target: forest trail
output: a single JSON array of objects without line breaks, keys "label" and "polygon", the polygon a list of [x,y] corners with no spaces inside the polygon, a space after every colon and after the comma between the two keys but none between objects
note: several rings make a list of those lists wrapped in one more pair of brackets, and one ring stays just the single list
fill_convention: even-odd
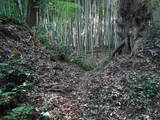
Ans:
[{"label": "forest trail", "polygon": [[[20,98],[13,96],[8,96],[14,99],[9,99],[14,103],[14,107],[22,105],[32,106],[34,108],[34,112],[30,116],[30,120],[138,120],[136,119],[156,120],[160,120],[160,94],[159,90],[160,86],[160,67],[151,61],[146,59],[136,59],[129,56],[120,56],[112,60],[108,64],[101,68],[96,69],[92,71],[86,72],[79,67],[79,66],[72,63],[60,61],[55,58],[54,54],[51,54],[47,49],[40,45],[36,39],[33,39],[30,29],[26,26],[19,23],[13,20],[4,18],[0,22],[0,41],[0,60],[1,62],[18,59],[25,63],[22,65],[26,71],[33,74],[31,80],[26,77],[18,75],[19,76],[12,76],[12,70],[8,71],[7,77],[0,78],[0,87],[6,87],[9,82],[13,83],[19,80],[23,82],[27,79],[35,84],[29,88],[26,93],[22,94]],[[0,107],[9,108],[8,104],[4,104],[0,103]],[[0,65],[6,67],[6,62]],[[0,109],[6,114],[5,110]]]},{"label": "forest trail", "polygon": [[[149,98],[147,99],[151,102],[147,102],[146,98],[141,97],[141,95],[138,95],[137,91],[137,87],[141,89],[145,86],[153,92],[149,87],[149,84],[153,84],[157,82],[159,78],[159,68],[157,65],[150,62],[146,60],[139,59],[137,58],[135,62],[135,58],[130,58],[130,56],[121,56],[113,60],[107,65],[104,67],[87,73],[82,77],[80,78],[84,81],[82,86],[83,93],[82,97],[83,101],[82,107],[83,111],[83,117],[88,120],[132,120],[138,118],[143,118],[149,120],[158,120],[159,118],[159,113],[155,112],[160,110],[158,109],[159,103],[158,101],[160,93],[156,97],[152,97],[155,99]],[[142,94],[146,94],[150,95],[145,90],[141,90]],[[145,101],[141,103],[140,100],[141,100]],[[144,108],[143,105],[147,105]],[[134,100],[136,101],[132,101],[132,99]],[[133,96],[130,98],[128,97]]]},{"label": "forest trail", "polygon": [[[59,65],[54,72],[50,73],[54,76],[48,76],[48,70],[46,73],[46,79],[42,80],[41,79],[36,87],[35,85],[33,89],[32,89],[30,94],[29,97],[30,100],[28,104],[32,104],[32,106],[34,106],[38,112],[42,113],[44,111],[44,107],[43,104],[46,104],[47,106],[47,112],[50,119],[65,120],[71,120],[77,118],[81,113],[80,106],[81,98],[80,93],[81,95],[81,91],[79,86],[81,83],[82,82],[80,78],[85,74],[83,70],[76,65],[68,63],[62,62],[58,62],[57,64]],[[51,77],[54,77],[52,80]]]},{"label": "forest trail", "polygon": [[[130,102],[128,96],[134,92],[131,87],[132,86],[137,85],[137,87],[143,87],[138,82],[134,84],[134,80],[138,78],[144,80],[154,80],[150,83],[153,84],[159,80],[160,69],[157,65],[145,60],[140,60],[135,62],[135,59],[127,59],[131,56],[122,56],[112,61],[107,65],[105,67],[94,70],[93,71],[85,72],[80,68],[76,65],[69,63],[57,61],[58,66],[64,70],[57,69],[56,71],[59,81],[55,81],[59,84],[56,84],[54,80],[49,81],[43,80],[45,81],[40,81],[39,85],[34,87],[32,94],[30,97],[30,104],[35,107],[38,112],[44,111],[44,107],[42,104],[46,103],[48,106],[47,112],[50,119],[63,120],[125,120],[132,120],[135,115],[139,117],[145,118],[148,120],[159,120],[159,104],[158,99],[160,95],[159,93],[155,98],[154,102],[144,103],[135,102]],[[134,94],[135,99],[140,100],[139,95]],[[147,105],[146,109],[143,105]],[[151,94],[143,91],[146,94]],[[145,111],[146,110],[150,111],[149,113]],[[46,78],[50,78],[47,75]],[[147,83],[143,83],[144,84],[149,84]],[[145,98],[140,98],[144,99],[145,102]],[[147,99],[152,100],[151,98]]]},{"label": "forest trail", "polygon": [[[28,93],[20,94],[22,97],[12,96],[11,101],[5,102],[0,103],[1,112],[0,116],[7,113],[11,109],[15,107],[23,105],[32,106],[35,111],[30,119],[44,119],[42,120],[48,119],[71,120],[80,116],[82,111],[80,109],[81,95],[80,97],[81,91],[79,86],[81,82],[80,77],[84,75],[84,70],[76,65],[72,63],[63,62],[56,59],[54,55],[49,52],[44,47],[40,45],[39,41],[33,38],[32,33],[29,28],[25,25],[21,24],[17,21],[12,19],[4,18],[6,17],[1,17],[0,26],[1,27],[0,34],[1,34],[0,41],[0,59],[2,69],[4,65],[8,65],[7,61],[14,63],[11,67],[16,68],[10,71],[17,71],[19,75],[13,77],[12,72],[7,74],[6,78],[0,78],[0,83],[1,81],[0,87],[4,88],[10,87],[10,83],[11,84],[15,85],[11,87],[20,87],[16,84],[21,78],[21,83],[25,82],[25,80],[28,80],[34,84],[34,85],[27,89]],[[29,79],[26,77],[22,79],[20,75],[19,77],[21,71],[17,70],[21,66],[28,73],[34,74],[32,75],[34,76]],[[48,118],[41,117],[44,115],[50,116]],[[21,65],[20,61],[25,63]],[[11,105],[12,102],[14,102],[14,105]],[[22,78],[24,76],[22,72]],[[2,63],[5,61],[7,63]],[[12,81],[9,79],[13,79]],[[21,119],[23,118],[18,118]]]},{"label": "forest trail", "polygon": [[[151,98],[147,99],[152,101],[147,103],[135,102],[130,102],[129,96],[132,94],[137,100],[141,99],[145,101],[146,97],[138,98],[141,96],[135,93],[131,86],[144,87],[140,85],[143,83],[134,82],[138,79],[143,80],[147,87],[149,87],[148,84],[155,84],[159,80],[160,68],[156,65],[147,60],[138,59],[135,62],[134,58],[130,58],[130,56],[122,56],[117,58],[112,61],[107,65],[105,67],[93,70],[94,71],[85,72],[80,68],[76,65],[70,63],[62,62],[57,61],[57,63],[63,67],[63,71],[57,70],[58,76],[61,82],[57,86],[54,81],[41,81],[40,87],[36,85],[31,100],[35,100],[30,103],[36,103],[35,106],[41,113],[44,109],[41,103],[38,106],[39,100],[49,104],[48,111],[50,119],[65,120],[76,120],[74,119],[83,120],[131,120],[136,116],[144,118],[148,120],[159,120],[159,101],[158,101],[160,94],[158,93],[153,103]],[[150,93],[146,93],[146,90],[141,93],[150,95]],[[39,97],[35,98],[35,94],[38,94]],[[151,88],[146,88],[152,90],[152,92],[155,91]],[[145,80],[152,83],[145,82]],[[155,90],[157,87],[153,86]],[[143,107],[145,105],[148,107]],[[146,110],[151,112],[146,112]]]}]

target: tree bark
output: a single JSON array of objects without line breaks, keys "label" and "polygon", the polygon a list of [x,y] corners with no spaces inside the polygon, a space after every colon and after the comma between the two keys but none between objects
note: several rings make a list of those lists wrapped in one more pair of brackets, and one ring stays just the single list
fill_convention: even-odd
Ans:
[{"label": "tree bark", "polygon": [[125,39],[113,52],[111,58],[114,58],[116,54],[117,53],[121,54],[122,50],[122,49],[125,45],[126,44],[125,41]]},{"label": "tree bark", "polygon": [[[123,52],[126,53],[131,53],[134,46],[136,38],[139,36],[138,33],[142,33],[149,24],[148,24],[150,20],[150,13],[148,15],[148,9],[149,9],[147,4],[146,3],[142,3],[137,1],[124,0],[120,0],[119,6],[119,10],[118,14],[119,16],[117,20],[116,21],[117,25],[119,29],[118,30],[119,37],[121,38],[122,42],[113,52],[112,57],[115,56],[116,53],[118,53],[124,48]],[[133,42],[134,44],[132,44]]]},{"label": "tree bark", "polygon": [[36,8],[37,4],[37,1],[35,0],[28,0],[28,5],[27,16],[27,20],[26,20],[28,25],[31,27],[36,26],[37,22],[37,14],[38,8]]}]

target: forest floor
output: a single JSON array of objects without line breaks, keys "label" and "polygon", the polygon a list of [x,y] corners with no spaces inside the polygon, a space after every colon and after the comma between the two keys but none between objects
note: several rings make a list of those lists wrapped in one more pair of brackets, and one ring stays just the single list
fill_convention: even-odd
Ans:
[{"label": "forest floor", "polygon": [[[10,94],[10,96],[2,94],[2,90],[0,92],[0,120],[8,120],[9,118],[1,117],[6,115],[10,110],[16,107],[24,105],[26,106],[30,106],[34,109],[33,112],[28,115],[28,119],[33,120],[160,120],[160,100],[159,102],[160,95],[160,67],[147,58],[145,59],[127,56],[120,56],[114,59],[102,68],[98,68],[92,71],[86,72],[78,66],[72,63],[57,60],[55,56],[47,51],[44,47],[41,46],[37,40],[33,39],[30,31],[27,26],[20,24],[13,20],[4,18],[0,18],[0,65],[1,69],[5,68],[8,64],[4,64],[4,62],[12,60],[19,60],[23,62],[22,66],[27,73],[32,73],[32,76],[24,76],[24,73],[13,74],[13,71],[15,71],[16,67],[8,71],[6,76],[0,78],[0,87],[7,91],[19,85],[26,81],[33,82],[33,85],[26,89],[25,93],[23,92],[16,95]],[[21,116],[10,114],[7,116],[18,117],[15,119],[23,120],[25,116]],[[1,101],[2,98],[8,100]]]}]

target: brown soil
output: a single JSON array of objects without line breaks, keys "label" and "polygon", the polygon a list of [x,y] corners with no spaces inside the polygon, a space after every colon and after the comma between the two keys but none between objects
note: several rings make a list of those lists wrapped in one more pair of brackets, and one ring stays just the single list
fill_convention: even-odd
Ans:
[{"label": "brown soil", "polygon": [[[34,107],[34,112],[28,117],[32,120],[100,120],[130,120],[139,117],[136,119],[156,120],[160,120],[160,104],[159,100],[160,96],[159,92],[150,103],[144,106],[140,106],[140,104],[129,103],[127,97],[129,94],[133,92],[129,85],[133,82],[136,77],[141,75],[148,74],[151,78],[153,82],[159,81],[160,67],[153,63],[147,59],[134,58],[129,56],[120,56],[113,60],[106,66],[89,72],[86,72],[76,65],[74,64],[61,61],[54,59],[54,55],[50,53],[35,40],[33,39],[31,31],[27,27],[16,22],[12,20],[8,19],[0,18],[0,36],[1,34],[0,41],[0,61],[3,62],[13,59],[18,59],[26,63],[25,67],[26,71],[28,71],[34,74],[34,78],[30,81],[34,81],[34,86],[28,89],[28,93],[24,95],[25,101],[23,101],[21,97],[22,102],[19,102],[17,97],[10,101],[8,105],[0,105],[0,112],[3,113],[14,107],[23,104]],[[47,112],[48,117],[43,117],[39,114],[43,112]],[[2,79],[0,81],[4,85],[10,83],[8,78],[4,83]],[[6,31],[11,31],[8,35]],[[15,104],[12,105],[13,101]],[[7,109],[4,107],[8,106]],[[18,85],[15,81],[16,85]],[[0,85],[2,88],[2,84]],[[0,114],[1,116],[4,114]]]}]

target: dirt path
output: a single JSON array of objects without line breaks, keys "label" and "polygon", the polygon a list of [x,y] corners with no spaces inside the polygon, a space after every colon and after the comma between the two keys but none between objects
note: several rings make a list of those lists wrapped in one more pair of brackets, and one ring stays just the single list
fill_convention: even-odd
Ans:
[{"label": "dirt path", "polygon": [[[138,119],[155,120],[160,120],[160,114],[156,111],[159,111],[159,101],[160,95],[158,91],[160,87],[158,82],[160,78],[160,67],[155,64],[151,62],[144,60],[140,60],[136,61],[128,56],[122,56],[114,60],[104,67],[98,70],[96,70],[86,73],[80,78],[82,82],[80,85],[80,91],[82,91],[82,99],[81,110],[83,111],[82,118],[86,120],[134,120]],[[147,92],[148,90],[153,92]],[[147,97],[151,95],[153,97]]]},{"label": "dirt path", "polygon": [[[24,65],[26,71],[34,74],[32,80],[35,84],[26,92],[28,93],[23,104],[33,107],[38,115],[41,114],[48,117],[41,119],[36,118],[36,120],[160,120],[160,100],[159,102],[160,94],[160,75],[160,67],[150,61],[143,60],[137,61],[133,60],[128,56],[121,56],[116,58],[118,59],[113,60],[107,65],[101,68],[89,72],[85,72],[79,67],[77,65],[56,60],[54,60],[54,55],[51,54],[35,40],[32,39],[32,35],[28,27],[11,20],[2,19],[3,22],[0,25],[2,29],[0,32],[3,35],[0,39],[0,62],[17,59],[27,64]],[[12,34],[8,34],[9,36],[2,30],[12,31]],[[18,102],[15,107],[20,106],[21,103]],[[18,76],[14,77],[19,80]]]},{"label": "dirt path", "polygon": [[[13,60],[17,60],[21,61],[25,63],[25,70],[33,74],[34,79],[31,81],[35,83],[27,92],[28,93],[25,99],[26,99],[22,106],[26,105],[30,106],[34,108],[38,114],[41,113],[46,114],[52,120],[72,120],[79,117],[81,114],[80,104],[81,100],[80,94],[79,85],[81,81],[79,78],[83,75],[84,71],[81,68],[74,64],[69,63],[61,62],[57,60],[54,60],[54,55],[50,54],[39,42],[39,41],[33,38],[32,33],[28,27],[16,21],[6,18],[2,18],[0,22],[1,29],[0,34],[2,34],[0,45],[0,60],[1,62]],[[13,32],[10,34],[8,34],[2,29]],[[15,107],[20,106],[22,103],[17,102]],[[8,111],[12,109],[11,107]]]},{"label": "dirt path", "polygon": [[[127,97],[134,92],[129,86],[135,83],[132,81],[138,76],[149,75],[151,79],[155,82],[160,78],[156,77],[160,73],[157,71],[160,68],[154,64],[145,61],[137,62],[135,67],[133,61],[129,61],[127,57],[126,58],[122,57],[102,68],[88,72],[85,72],[75,64],[62,62],[52,62],[44,67],[46,68],[51,67],[42,73],[43,66],[40,72],[41,76],[38,85],[35,86],[29,96],[30,101],[29,104],[35,107],[37,111],[41,113],[45,113],[49,116],[49,120],[131,120],[135,118],[143,118],[150,117],[146,120],[158,120],[159,118],[158,114],[155,112],[159,110],[159,101],[151,102],[144,105],[148,106],[145,108],[141,107],[142,103],[130,103]],[[159,94],[156,95],[155,100],[159,98]],[[148,113],[144,110],[149,110],[152,112]],[[152,106],[157,106],[154,111]],[[136,83],[137,87],[139,85]],[[152,87],[148,89],[152,89]]]},{"label": "dirt path", "polygon": [[[69,63],[61,62],[57,62],[55,63],[51,63],[47,65],[49,66],[53,66],[50,71],[50,74],[48,70],[47,73],[46,77],[44,71],[43,75],[41,72],[41,76],[45,76],[40,78],[38,85],[34,86],[34,87],[29,95],[30,102],[27,104],[29,104],[35,107],[37,111],[41,113],[43,112],[47,112],[50,119],[57,120],[72,120],[78,117],[81,113],[80,107],[81,97],[79,96],[81,92],[79,88],[79,84],[82,82],[80,78],[84,73],[84,71],[76,65]],[[56,64],[55,66],[52,64]]]}]

